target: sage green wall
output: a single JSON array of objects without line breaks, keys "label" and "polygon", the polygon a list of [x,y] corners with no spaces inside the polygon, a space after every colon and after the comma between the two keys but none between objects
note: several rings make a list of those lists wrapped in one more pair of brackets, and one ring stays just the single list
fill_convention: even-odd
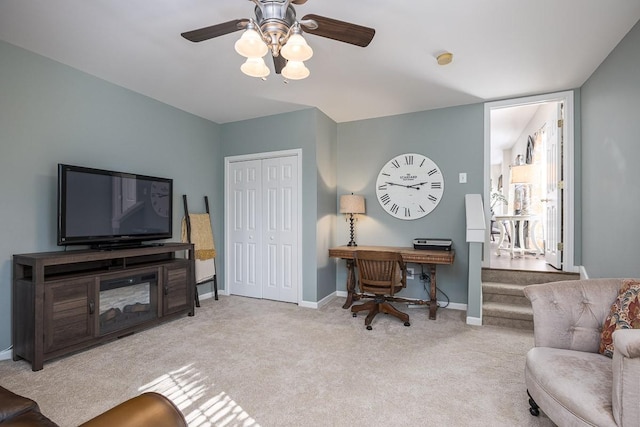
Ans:
[{"label": "sage green wall", "polygon": [[[210,190],[218,187],[215,160],[218,156],[220,125],[207,121],[9,44],[0,41],[0,236],[0,353],[11,345],[11,254],[61,250],[56,245],[56,203],[57,163],[67,163],[172,178],[174,182],[174,240],[180,240],[179,223],[183,213],[181,195],[187,193],[194,209],[204,210],[203,195],[208,194],[216,200],[219,196]],[[221,225],[216,228],[217,235],[221,235]]]},{"label": "sage green wall", "polygon": [[[326,192],[332,190],[319,181],[321,177],[328,169],[327,157],[331,157],[331,144],[335,144],[335,139],[331,135],[334,124],[315,108],[295,112],[224,124],[221,131],[222,140],[221,153],[223,157],[302,148],[302,261],[303,301],[314,302],[325,295],[318,295],[317,281],[320,274],[318,270],[318,238],[323,239],[326,234],[319,222],[319,216],[324,214],[328,209],[323,202],[326,198]],[[321,151],[321,156],[316,153],[319,146]],[[217,165],[224,170],[223,162]],[[323,203],[322,208],[318,206],[319,202]],[[321,248],[327,242],[321,242]],[[333,195],[335,201],[335,189]]]},{"label": "sage green wall", "polygon": [[[411,246],[413,239],[419,237],[452,238],[456,254],[455,263],[451,266],[440,266],[437,270],[437,285],[455,303],[467,303],[468,257],[468,246],[466,242],[466,232],[464,195],[470,193],[483,194],[484,109],[482,104],[470,105],[338,124],[338,195],[352,193],[364,195],[366,205],[366,214],[360,216],[356,224],[356,242],[360,245],[378,245]],[[443,198],[434,211],[420,219],[408,221],[396,219],[383,211],[376,199],[375,184],[380,168],[395,155],[412,152],[422,154],[432,159],[440,168],[444,175],[445,189]],[[418,280],[414,278],[403,292],[406,297],[426,299],[428,294]],[[337,226],[337,244],[346,244],[349,240],[349,225],[339,219]],[[338,290],[345,290],[346,276],[343,261],[337,261],[340,267],[337,271]],[[459,184],[458,175],[462,172],[467,173],[468,184]],[[418,272],[420,267],[416,265],[408,265]],[[438,300],[445,300],[443,294],[438,294]]]},{"label": "sage green wall", "polygon": [[582,87],[581,93],[582,135],[582,263],[590,277],[640,277],[637,259],[640,249],[640,230],[637,225],[640,214],[640,169],[637,164],[640,154],[640,71],[640,22],[625,37]]},{"label": "sage green wall", "polygon": [[317,110],[317,126],[316,130],[317,142],[316,146],[317,168],[317,245],[317,302],[336,291],[335,277],[336,271],[336,264],[327,257],[329,248],[335,246],[337,201],[336,195],[337,187],[337,124],[321,112]]}]

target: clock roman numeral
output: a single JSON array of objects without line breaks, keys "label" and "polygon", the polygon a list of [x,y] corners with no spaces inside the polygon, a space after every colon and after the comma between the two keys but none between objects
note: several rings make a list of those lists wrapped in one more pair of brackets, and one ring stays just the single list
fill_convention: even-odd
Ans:
[{"label": "clock roman numeral", "polygon": [[428,199],[431,201],[435,203],[438,200],[437,197],[433,196],[434,195],[430,195],[429,194]]},{"label": "clock roman numeral", "polygon": [[381,175],[388,176],[389,178],[390,174],[388,173],[383,173],[385,172],[381,173]]},{"label": "clock roman numeral", "polygon": [[378,188],[380,190],[386,190],[387,188],[387,184],[381,184],[383,185],[379,185]]},{"label": "clock roman numeral", "polygon": [[405,156],[405,164],[408,165],[413,165],[413,161],[414,159],[412,155],[408,155],[410,156]]},{"label": "clock roman numeral", "polygon": [[440,182],[432,182],[431,185],[431,189],[441,189],[442,187],[442,183]]},{"label": "clock roman numeral", "polygon": [[397,214],[399,209],[399,206],[397,204],[393,204],[390,210],[392,213]]},{"label": "clock roman numeral", "polygon": [[437,173],[438,172],[436,168],[433,169],[428,172],[428,175],[431,176]]},{"label": "clock roman numeral", "polygon": [[396,168],[399,168],[400,166],[399,162],[397,161],[399,160],[393,160],[391,163],[392,166]]},{"label": "clock roman numeral", "polygon": [[422,167],[424,164],[426,160],[427,159],[423,159],[419,166],[420,167]]},{"label": "clock roman numeral", "polygon": [[404,209],[404,213],[405,217],[409,217],[411,216],[410,209],[405,207]]},{"label": "clock roman numeral", "polygon": [[421,205],[417,205],[419,206],[419,211],[421,212],[425,212],[425,210]]},{"label": "clock roman numeral", "polygon": [[381,196],[380,199],[383,203],[385,205],[387,205],[390,201],[391,198],[390,198],[389,194],[385,194]]}]

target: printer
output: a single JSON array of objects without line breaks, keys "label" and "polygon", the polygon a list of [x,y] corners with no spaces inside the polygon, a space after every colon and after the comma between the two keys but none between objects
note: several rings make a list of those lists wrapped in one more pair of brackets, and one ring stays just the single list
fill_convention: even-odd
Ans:
[{"label": "printer", "polygon": [[452,242],[450,239],[434,238],[417,238],[413,239],[413,249],[424,250],[432,250],[451,251],[452,247]]}]

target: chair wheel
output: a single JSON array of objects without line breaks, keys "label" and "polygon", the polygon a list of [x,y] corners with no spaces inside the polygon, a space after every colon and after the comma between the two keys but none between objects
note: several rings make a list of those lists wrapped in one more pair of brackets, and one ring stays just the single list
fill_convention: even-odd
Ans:
[{"label": "chair wheel", "polygon": [[352,315],[352,317],[357,317],[357,313],[355,312],[353,312]]},{"label": "chair wheel", "polygon": [[404,326],[408,326],[406,327],[410,326],[410,322],[406,322],[405,321]]},{"label": "chair wheel", "polygon": [[372,330],[372,326],[371,325],[367,325],[366,328],[368,330]]}]

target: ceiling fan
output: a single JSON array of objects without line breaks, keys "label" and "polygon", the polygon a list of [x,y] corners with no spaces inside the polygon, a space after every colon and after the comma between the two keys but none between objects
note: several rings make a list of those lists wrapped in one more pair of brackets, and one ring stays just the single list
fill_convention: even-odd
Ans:
[{"label": "ceiling fan", "polygon": [[308,77],[309,71],[302,63],[310,58],[313,52],[301,35],[303,31],[307,33],[362,47],[368,46],[375,34],[375,29],[313,14],[308,14],[298,21],[293,5],[303,5],[308,0],[248,0],[255,3],[255,18],[238,19],[182,33],[182,37],[193,42],[200,42],[241,30],[245,30],[241,39],[236,42],[236,51],[247,58],[247,62],[241,67],[242,71],[251,76],[264,78],[270,73],[262,58],[269,50],[273,58],[275,72],[289,79],[298,79]]}]

